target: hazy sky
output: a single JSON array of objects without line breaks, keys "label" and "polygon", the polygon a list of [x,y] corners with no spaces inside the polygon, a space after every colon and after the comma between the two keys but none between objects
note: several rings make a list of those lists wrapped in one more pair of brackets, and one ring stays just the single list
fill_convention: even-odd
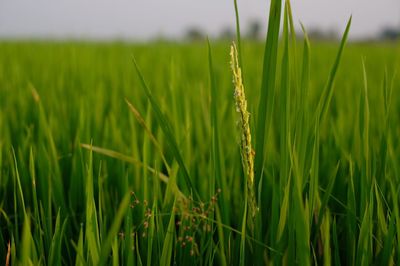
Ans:
[{"label": "hazy sky", "polygon": [[[208,35],[216,35],[225,27],[234,27],[234,13],[233,0],[88,0],[0,0],[0,37],[12,37],[93,38],[118,38],[145,39],[160,35],[171,37],[180,37],[188,27],[194,26],[203,29]],[[308,29],[335,30],[342,32],[349,16],[353,14],[353,23],[350,35],[354,38],[374,35],[384,26],[400,26],[400,0],[292,0],[292,5],[295,21],[302,21]],[[256,19],[266,24],[268,14],[269,0],[238,0],[242,27],[244,30],[249,22]]]}]

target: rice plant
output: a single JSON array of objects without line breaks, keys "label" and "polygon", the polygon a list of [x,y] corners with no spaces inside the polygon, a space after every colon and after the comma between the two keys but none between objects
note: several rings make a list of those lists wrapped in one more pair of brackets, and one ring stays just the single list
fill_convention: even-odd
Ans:
[{"label": "rice plant", "polygon": [[302,36],[296,36],[290,1],[271,0],[265,43],[254,42],[241,38],[239,9],[235,0],[237,38],[234,43],[213,41],[190,44],[154,42],[146,44],[60,42],[42,41],[0,41],[0,258],[5,265],[292,265],[322,264],[327,265],[396,265],[400,262],[399,166],[400,161],[399,124],[399,78],[396,71],[400,65],[400,46],[396,43],[363,44],[347,42],[352,22],[350,17],[339,44],[310,41],[304,28]]}]

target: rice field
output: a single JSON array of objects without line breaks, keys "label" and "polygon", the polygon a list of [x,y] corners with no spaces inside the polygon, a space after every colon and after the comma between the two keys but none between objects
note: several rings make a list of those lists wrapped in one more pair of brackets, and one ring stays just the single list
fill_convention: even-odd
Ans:
[{"label": "rice field", "polygon": [[281,1],[272,1],[268,33],[265,43],[237,38],[235,49],[229,41],[204,41],[192,43],[158,42],[135,44],[120,42],[101,43],[70,41],[0,41],[0,260],[6,265],[308,265],[396,265],[400,263],[400,215],[399,211],[400,169],[400,43],[358,43],[346,41],[351,19],[340,43],[311,41],[304,35],[295,37],[289,4],[284,5],[282,18],[276,15]]}]

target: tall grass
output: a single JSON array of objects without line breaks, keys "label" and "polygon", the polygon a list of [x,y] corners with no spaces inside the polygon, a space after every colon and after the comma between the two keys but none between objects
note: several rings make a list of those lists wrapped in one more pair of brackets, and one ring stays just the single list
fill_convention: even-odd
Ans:
[{"label": "tall grass", "polygon": [[[0,257],[6,265],[121,265],[185,265],[189,264],[252,265],[276,264],[395,265],[400,262],[399,163],[399,111],[398,45],[394,43],[366,44],[347,43],[351,22],[350,18],[340,43],[320,43],[309,40],[305,30],[301,38],[295,34],[290,1],[272,0],[265,43],[251,42],[240,37],[239,9],[235,0],[238,53],[234,58],[234,77],[229,64],[231,43],[219,42],[186,44],[150,43],[145,45],[80,43],[26,42],[0,42],[0,227]],[[245,90],[246,98],[235,98],[232,77],[236,80],[236,86]],[[249,162],[254,154],[254,180]],[[237,103],[244,109],[236,113]]]}]

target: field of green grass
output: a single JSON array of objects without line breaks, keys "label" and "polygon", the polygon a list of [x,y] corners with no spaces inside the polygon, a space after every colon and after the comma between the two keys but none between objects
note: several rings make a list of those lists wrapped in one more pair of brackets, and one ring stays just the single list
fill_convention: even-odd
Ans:
[{"label": "field of green grass", "polygon": [[[275,61],[264,54],[265,44],[243,40],[239,52],[250,121],[252,145],[241,149],[242,127],[235,105],[230,60],[230,42],[211,42],[210,50],[206,41],[194,43],[148,43],[144,44],[34,41],[1,41],[0,46],[0,261],[9,265],[121,265],[205,265],[321,264],[330,265],[395,265],[400,263],[400,214],[399,210],[400,170],[400,72],[400,45],[396,43],[346,43],[336,75],[334,70],[340,43],[304,42],[298,38],[296,47],[288,32],[284,31],[277,54],[276,73],[263,71],[263,63]],[[250,147],[255,154],[254,188],[249,186],[247,170],[241,155]],[[252,189],[258,210],[254,218],[249,211]],[[264,95],[261,84],[277,84],[271,88]]]}]

